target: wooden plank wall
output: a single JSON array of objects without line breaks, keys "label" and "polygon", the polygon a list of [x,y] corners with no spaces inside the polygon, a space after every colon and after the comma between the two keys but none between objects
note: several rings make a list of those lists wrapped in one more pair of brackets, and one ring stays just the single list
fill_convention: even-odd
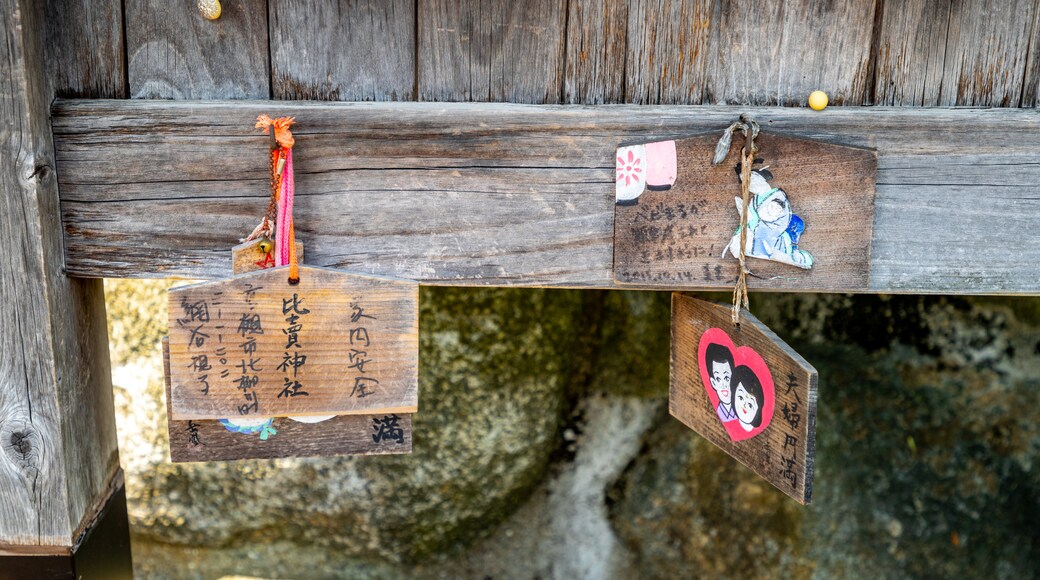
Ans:
[{"label": "wooden plank wall", "polygon": [[[801,105],[810,90],[827,88],[832,104],[865,105],[1034,107],[1040,74],[1040,0],[780,0],[760,6],[734,0],[544,0],[519,3],[506,0],[245,0],[227,3],[218,22],[204,21],[189,5],[161,0],[125,0],[126,26],[117,0],[52,3],[53,34],[59,34],[58,73],[67,88],[59,96],[85,96],[72,61],[83,58],[106,65],[87,71],[97,87],[126,90],[135,98],[254,98],[348,100],[497,101],[532,103],[577,103]],[[65,30],[84,31],[72,38]]]},{"label": "wooden plank wall", "polygon": [[[812,89],[825,88],[835,104],[921,106],[956,105],[1036,107],[1040,74],[1040,0],[786,0],[752,8],[735,0],[539,0],[535,3],[483,0],[306,1],[280,0],[238,2],[217,22],[205,22],[187,7],[154,0],[126,0],[127,91],[134,97],[354,100],[499,101],[546,104],[577,103],[799,105]],[[213,275],[230,241],[263,192],[261,171],[255,186],[242,178],[256,164],[216,153],[203,161],[220,165],[225,178],[241,168],[236,183],[188,181],[179,187],[196,198],[193,215],[182,215],[185,239],[177,240],[173,228],[144,241],[157,205],[128,203],[135,197],[147,203],[177,188],[176,180],[156,184],[151,192],[114,178],[62,183],[69,271],[88,276]],[[485,182],[451,182],[430,190],[433,174],[421,168],[388,176],[352,174],[369,186],[368,202],[381,204],[379,238],[357,239],[344,235],[350,225],[326,211],[345,191],[333,141],[318,141],[327,147],[298,178],[315,192],[311,225],[299,224],[314,242],[313,263],[354,266],[367,260],[371,270],[445,283],[516,283],[512,274],[497,277],[482,263],[437,273],[438,263],[421,270],[445,223],[429,222],[421,253],[390,231],[393,222],[416,223],[416,206],[452,212],[451,197],[486,190],[496,203],[478,203],[488,220],[469,221],[461,236],[509,233],[516,223],[495,224],[495,208],[523,201],[505,196],[520,182],[560,198],[549,209],[572,209],[564,188],[533,171],[467,172]],[[1000,237],[964,271],[952,277],[947,249],[958,237],[919,235],[923,225],[950,220],[929,209],[947,192],[976,195],[1000,162],[999,135],[982,158],[966,148],[943,162],[954,175],[947,180],[915,167],[914,154],[944,152],[942,142],[887,161],[879,170],[878,220],[903,236],[875,239],[880,291],[1037,292],[1037,281],[1028,278],[1032,258],[1000,250]],[[557,216],[579,236],[560,251],[585,262],[579,268],[530,251],[517,265],[532,264],[524,284],[609,286],[608,208]],[[962,204],[954,220],[979,226],[1000,214],[1016,225],[1034,183],[1027,152],[1014,150],[1012,166],[978,202]],[[926,192],[930,201],[908,202],[881,190],[911,186]],[[136,160],[176,171],[159,149],[152,146]],[[378,122],[343,146],[378,145]],[[697,123],[674,122],[661,113],[653,130],[659,136]],[[182,149],[200,144],[186,133],[163,142]],[[607,191],[602,167],[580,178]],[[853,134],[845,142],[877,147],[873,134]],[[478,250],[445,238],[455,256]],[[105,146],[77,136],[73,148]],[[446,156],[432,150],[426,162],[408,159],[407,168]],[[404,265],[377,262],[398,251]],[[938,138],[961,132],[959,127],[936,128]],[[373,254],[360,247],[377,239],[381,249]],[[408,142],[422,149],[422,127]],[[563,276],[545,276],[550,269],[567,270]]]}]

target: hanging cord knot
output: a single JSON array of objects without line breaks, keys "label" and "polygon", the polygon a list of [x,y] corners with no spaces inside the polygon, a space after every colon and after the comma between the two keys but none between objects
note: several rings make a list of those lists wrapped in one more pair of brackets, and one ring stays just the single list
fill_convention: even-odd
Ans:
[{"label": "hanging cord knot", "polygon": [[734,325],[739,327],[741,309],[749,309],[749,302],[746,277],[751,274],[746,265],[746,255],[747,229],[750,200],[750,189],[751,169],[758,149],[755,142],[760,130],[758,123],[747,114],[743,114],[724,131],[716,146],[712,161],[713,166],[722,163],[729,154],[733,134],[739,132],[743,134],[745,142],[741,152],[740,176],[742,205],[739,230],[739,268],[737,280],[734,288],[732,320]]},{"label": "hanging cord knot", "polygon": [[288,283],[295,285],[299,283],[298,259],[296,253],[293,214],[294,182],[292,152],[295,141],[290,129],[295,121],[295,117],[286,117],[272,118],[264,113],[257,117],[255,128],[262,129],[264,133],[271,136],[271,149],[270,180],[271,198],[266,212],[260,224],[244,241],[248,241],[263,236],[274,240],[274,256],[275,266],[290,265]]}]

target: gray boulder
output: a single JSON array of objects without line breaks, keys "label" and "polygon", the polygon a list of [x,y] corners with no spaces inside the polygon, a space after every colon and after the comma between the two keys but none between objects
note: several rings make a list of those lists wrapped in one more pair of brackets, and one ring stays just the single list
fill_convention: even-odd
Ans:
[{"label": "gray boulder", "polygon": [[[544,475],[557,442],[565,404],[564,383],[581,304],[578,292],[533,290],[422,289],[420,332],[420,403],[414,422],[414,454],[402,456],[299,459],[197,464],[170,464],[165,457],[161,387],[155,380],[147,389],[127,388],[117,397],[124,411],[123,446],[135,549],[144,556],[161,543],[262,555],[281,545],[322,548],[359,562],[406,563],[459,550],[487,532],[519,506]],[[223,572],[256,573],[265,564],[245,559]]]},{"label": "gray boulder", "polygon": [[645,435],[647,452],[633,463],[616,487],[612,515],[613,525],[651,578],[693,573],[699,577],[856,577],[867,573],[876,577],[1029,577],[1035,574],[1040,555],[1034,523],[1040,518],[1040,408],[1037,404],[1040,387],[1040,336],[1036,300],[975,300],[913,297],[752,296],[754,311],[812,362],[821,374],[814,506],[803,509],[674,420]]}]

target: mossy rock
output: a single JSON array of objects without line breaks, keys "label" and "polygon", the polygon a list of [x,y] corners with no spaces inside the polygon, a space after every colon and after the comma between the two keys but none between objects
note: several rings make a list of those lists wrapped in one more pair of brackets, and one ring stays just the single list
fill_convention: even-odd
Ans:
[{"label": "mossy rock", "polygon": [[[285,542],[330,548],[359,562],[412,562],[462,549],[512,512],[541,480],[559,443],[570,357],[581,312],[580,294],[572,291],[452,289],[421,290],[419,411],[414,418],[413,455],[352,458],[326,458],[196,464],[148,463],[127,471],[133,532],[142,541],[234,550],[254,544]],[[144,438],[154,446],[166,444],[162,424]],[[257,570],[256,561],[243,566],[241,573]]]},{"label": "mossy rock", "polygon": [[646,436],[646,453],[632,464],[615,489],[611,511],[613,526],[651,576],[690,575],[701,577],[857,577],[868,571],[878,578],[983,577],[1013,578],[1034,576],[1040,553],[1034,526],[1040,515],[1040,408],[1035,404],[1040,391],[1038,331],[1035,320],[1018,320],[1016,313],[1031,308],[988,300],[906,297],[778,296],[753,301],[759,314],[820,370],[820,384],[814,505],[804,509],[671,418]]}]

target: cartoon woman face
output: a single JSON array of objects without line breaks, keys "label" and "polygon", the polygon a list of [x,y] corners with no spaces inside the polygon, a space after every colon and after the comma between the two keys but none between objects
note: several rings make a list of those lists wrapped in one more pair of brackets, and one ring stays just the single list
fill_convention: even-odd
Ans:
[{"label": "cartoon woman face", "polygon": [[749,367],[741,365],[734,370],[732,382],[734,394],[733,399],[733,409],[742,428],[746,431],[751,431],[762,424],[762,407],[764,399],[763,391],[760,380]]},{"label": "cartoon woman face", "polygon": [[742,383],[737,385],[735,392],[735,398],[734,407],[741,425],[745,430],[749,431],[753,429],[756,416],[759,415],[760,403],[755,397],[751,395]]}]

